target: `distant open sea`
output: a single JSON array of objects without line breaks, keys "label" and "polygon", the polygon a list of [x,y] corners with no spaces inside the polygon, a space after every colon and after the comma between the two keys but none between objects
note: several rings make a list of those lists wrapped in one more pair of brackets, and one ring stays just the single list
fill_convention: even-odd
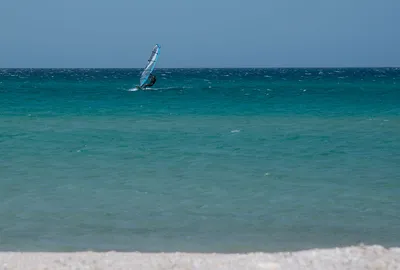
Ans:
[{"label": "distant open sea", "polygon": [[342,246],[362,243],[400,246],[400,69],[390,68],[368,69],[156,69],[157,82],[151,91],[133,91],[139,80],[140,69],[0,69],[0,251],[78,251],[83,250],[219,252],[278,251]]}]

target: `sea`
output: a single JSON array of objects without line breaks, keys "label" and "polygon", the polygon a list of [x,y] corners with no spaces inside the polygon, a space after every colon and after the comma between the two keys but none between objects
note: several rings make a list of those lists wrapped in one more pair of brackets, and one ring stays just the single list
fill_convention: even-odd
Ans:
[{"label": "sea", "polygon": [[199,69],[156,69],[157,83],[149,90],[137,90],[141,69],[0,69],[0,251],[73,251],[206,252],[271,252],[375,244],[400,247],[400,68],[227,68],[221,69],[203,68]]}]

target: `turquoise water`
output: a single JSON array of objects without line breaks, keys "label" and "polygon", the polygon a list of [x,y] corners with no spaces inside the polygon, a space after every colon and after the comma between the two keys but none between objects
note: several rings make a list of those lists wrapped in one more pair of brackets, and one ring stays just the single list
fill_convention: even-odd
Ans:
[{"label": "turquoise water", "polygon": [[400,69],[157,69],[158,80],[152,91],[132,91],[139,79],[140,70],[130,69],[2,69],[0,77],[0,250],[53,251],[97,250],[219,252],[274,251],[341,246],[362,243],[400,246]]}]

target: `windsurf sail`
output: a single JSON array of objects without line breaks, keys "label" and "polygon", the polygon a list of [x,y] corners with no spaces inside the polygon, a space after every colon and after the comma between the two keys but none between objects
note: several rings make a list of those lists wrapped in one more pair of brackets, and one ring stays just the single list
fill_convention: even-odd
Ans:
[{"label": "windsurf sail", "polygon": [[149,59],[148,58],[148,63],[144,69],[141,75],[140,80],[140,87],[142,87],[148,80],[150,75],[153,71],[157,62],[160,50],[160,47],[157,43],[153,48],[152,52]]}]

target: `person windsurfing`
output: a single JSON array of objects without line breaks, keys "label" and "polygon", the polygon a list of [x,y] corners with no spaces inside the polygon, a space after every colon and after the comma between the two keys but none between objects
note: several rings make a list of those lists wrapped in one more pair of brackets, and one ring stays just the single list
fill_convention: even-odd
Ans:
[{"label": "person windsurfing", "polygon": [[152,74],[150,74],[150,82],[147,84],[143,85],[143,88],[150,87],[154,85],[156,81],[156,76]]}]

